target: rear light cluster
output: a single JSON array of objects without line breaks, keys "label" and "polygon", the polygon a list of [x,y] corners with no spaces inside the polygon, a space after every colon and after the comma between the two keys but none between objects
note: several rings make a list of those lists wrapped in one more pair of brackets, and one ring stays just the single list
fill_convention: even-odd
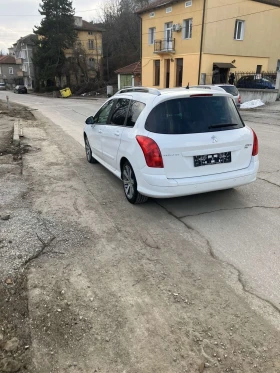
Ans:
[{"label": "rear light cluster", "polygon": [[238,104],[241,104],[241,96],[238,96]]},{"label": "rear light cluster", "polygon": [[144,136],[136,136],[137,141],[139,144],[142,150],[148,167],[159,168],[163,168],[163,161],[162,157],[161,152],[156,142],[152,139],[148,137]]},{"label": "rear light cluster", "polygon": [[254,156],[258,155],[258,139],[256,134],[253,129],[251,129],[253,133],[253,143],[252,156]]}]

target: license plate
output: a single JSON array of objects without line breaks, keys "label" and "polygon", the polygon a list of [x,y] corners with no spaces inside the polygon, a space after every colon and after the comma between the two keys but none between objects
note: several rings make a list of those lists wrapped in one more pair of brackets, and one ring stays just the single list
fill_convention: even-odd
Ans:
[{"label": "license plate", "polygon": [[230,163],[231,161],[231,152],[226,152],[222,153],[218,153],[207,155],[202,155],[194,156],[194,167],[204,166],[211,165],[227,163]]}]

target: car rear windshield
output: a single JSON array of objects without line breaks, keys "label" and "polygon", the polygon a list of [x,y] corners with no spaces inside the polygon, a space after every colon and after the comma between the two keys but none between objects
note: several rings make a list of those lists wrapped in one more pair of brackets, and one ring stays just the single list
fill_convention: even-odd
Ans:
[{"label": "car rear windshield", "polygon": [[236,87],[234,86],[219,86],[223,89],[228,93],[234,96],[237,96],[239,93]]},{"label": "car rear windshield", "polygon": [[165,134],[187,134],[211,132],[237,129],[244,127],[242,120],[236,108],[232,98],[223,96],[215,96],[205,97],[201,97],[195,97],[181,98],[169,100],[162,103],[153,108],[148,117],[145,124],[146,131],[147,130],[154,133]]}]

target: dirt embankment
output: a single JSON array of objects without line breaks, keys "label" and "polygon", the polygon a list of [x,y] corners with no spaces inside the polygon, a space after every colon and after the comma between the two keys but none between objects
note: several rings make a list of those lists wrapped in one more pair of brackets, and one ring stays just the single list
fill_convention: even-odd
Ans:
[{"label": "dirt embankment", "polygon": [[32,215],[31,211],[24,200],[28,186],[24,180],[22,173],[22,156],[29,148],[25,146],[15,146],[12,142],[14,122],[21,123],[34,122],[34,118],[31,112],[22,106],[12,104],[9,111],[6,104],[0,101],[0,372],[28,372],[31,365],[30,347],[31,343],[29,324],[28,306],[26,277],[22,266],[29,256],[22,248],[28,246],[29,250],[33,251],[33,247],[29,247],[28,234],[24,217]]}]

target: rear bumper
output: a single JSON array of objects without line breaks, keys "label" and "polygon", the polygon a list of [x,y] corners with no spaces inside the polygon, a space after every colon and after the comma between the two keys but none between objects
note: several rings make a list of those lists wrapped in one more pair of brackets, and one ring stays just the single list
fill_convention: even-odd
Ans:
[{"label": "rear bumper", "polygon": [[258,157],[253,157],[251,162],[248,168],[236,171],[206,176],[188,178],[178,179],[168,179],[163,175],[150,175],[142,173],[138,181],[138,191],[142,194],[150,197],[159,198],[170,198],[202,193],[231,188],[248,184],[256,180],[257,173],[259,166]]}]

